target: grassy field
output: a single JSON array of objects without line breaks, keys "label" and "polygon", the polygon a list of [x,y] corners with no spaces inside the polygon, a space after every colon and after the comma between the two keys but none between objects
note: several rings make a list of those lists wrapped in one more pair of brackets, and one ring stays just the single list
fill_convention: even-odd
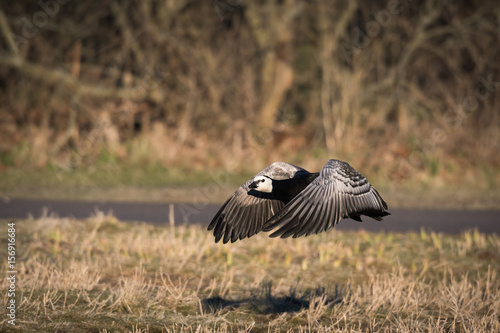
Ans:
[{"label": "grassy field", "polygon": [[[231,172],[223,169],[199,170],[192,170],[181,168],[169,168],[159,165],[131,166],[110,164],[89,168],[81,168],[69,171],[63,171],[51,168],[40,169],[32,168],[10,168],[0,171],[0,200],[11,198],[96,201],[192,202],[195,193],[202,193],[204,201],[215,203],[223,203],[237,187],[255,175],[259,171]],[[418,182],[410,181],[402,183],[390,182],[380,175],[366,174],[371,183],[378,189],[391,208],[429,208],[452,209],[499,209],[500,192],[494,181],[487,187],[469,183],[457,184],[442,184],[442,180],[430,179],[426,182]]]},{"label": "grassy field", "polygon": [[[201,226],[172,226],[158,227],[145,224],[119,222],[112,216],[98,213],[88,221],[47,217],[36,220],[2,221],[1,248],[7,248],[7,223],[15,222],[17,279],[16,284],[16,326],[10,326],[5,315],[0,320],[0,331],[95,332],[229,332],[233,331],[260,332],[274,331],[419,332],[500,332],[500,281],[498,277],[500,266],[500,236],[483,234],[473,231],[456,236],[422,232],[405,234],[330,231],[319,235],[296,239],[269,239],[265,233],[233,244],[215,244],[212,235]],[[2,279],[1,289],[8,290],[8,280]],[[2,272],[8,271],[5,258],[1,262]],[[6,309],[7,297],[0,300],[1,308]]]}]

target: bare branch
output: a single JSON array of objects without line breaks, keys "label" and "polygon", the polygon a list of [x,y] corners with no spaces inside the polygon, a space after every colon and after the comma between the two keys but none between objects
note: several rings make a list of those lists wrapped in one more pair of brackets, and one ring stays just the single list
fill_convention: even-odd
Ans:
[{"label": "bare branch", "polygon": [[156,101],[163,98],[163,93],[159,99],[155,94],[150,94],[150,92],[137,86],[129,89],[112,88],[91,84],[84,83],[76,79],[71,75],[61,70],[55,69],[47,69],[46,67],[22,60],[21,58],[0,54],[0,63],[7,66],[18,69],[28,76],[44,81],[49,84],[62,85],[67,89],[80,96],[89,96],[101,98],[110,98],[133,99],[140,95],[141,100],[149,100]]},{"label": "bare branch", "polygon": [[12,54],[18,54],[19,50],[16,43],[15,42],[12,37],[12,33],[7,21],[7,20],[2,10],[0,10],[0,29],[2,34],[7,42],[7,44]]}]

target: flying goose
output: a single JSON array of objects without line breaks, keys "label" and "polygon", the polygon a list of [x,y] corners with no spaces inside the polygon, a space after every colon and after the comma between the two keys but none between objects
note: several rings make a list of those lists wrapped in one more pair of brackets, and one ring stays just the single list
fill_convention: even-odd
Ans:
[{"label": "flying goose", "polygon": [[304,169],[284,162],[276,162],[262,170],[252,179],[240,186],[222,206],[208,226],[208,230],[214,230],[215,242],[234,242],[251,236],[261,231],[270,231],[277,228],[270,236],[285,238],[291,236],[295,237],[306,236],[328,230],[339,222],[343,218],[350,218],[361,222],[361,215],[365,215],[380,221],[385,215],[390,215],[387,211],[387,205],[377,191],[364,176],[359,173],[346,162],[330,159],[319,173],[311,173]]}]

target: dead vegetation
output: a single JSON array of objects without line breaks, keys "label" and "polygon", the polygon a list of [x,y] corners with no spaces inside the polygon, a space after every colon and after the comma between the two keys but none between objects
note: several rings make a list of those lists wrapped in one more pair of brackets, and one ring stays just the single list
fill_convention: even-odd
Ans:
[{"label": "dead vegetation", "polygon": [[[487,235],[472,231],[453,236],[425,232],[405,234],[330,231],[313,237],[281,240],[261,235],[230,245],[215,244],[212,235],[199,226],[156,227],[145,224],[129,224],[118,221],[113,217],[98,212],[95,217],[85,221],[44,217],[38,220],[16,221],[17,263],[17,327],[12,327],[2,318],[1,331],[184,332],[286,331],[303,332],[374,332],[492,332],[500,330],[500,301],[498,271],[500,267],[500,239],[498,235]],[[1,288],[5,290],[8,281],[2,279]],[[5,233],[1,237],[2,247],[6,242]],[[7,271],[4,260],[0,269]],[[7,306],[3,297],[1,307]]]},{"label": "dead vegetation", "polygon": [[388,182],[416,181],[437,187],[465,183],[477,187],[497,187],[500,143],[499,90],[498,7],[496,1],[472,1],[456,4],[445,1],[364,1],[347,4],[340,1],[202,1],[177,0],[164,2],[90,1],[70,5],[54,3],[50,8],[39,4],[11,3],[0,9],[0,78],[0,170],[14,167],[52,167],[64,172],[92,165],[106,157],[135,166],[158,162],[168,168],[175,166],[190,169],[213,168],[239,170],[257,170],[275,160],[284,159],[317,170],[329,156],[340,158]]}]

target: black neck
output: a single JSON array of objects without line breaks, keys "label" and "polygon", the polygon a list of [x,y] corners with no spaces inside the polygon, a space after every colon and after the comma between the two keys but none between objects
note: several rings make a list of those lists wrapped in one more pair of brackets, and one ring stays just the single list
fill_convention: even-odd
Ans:
[{"label": "black neck", "polygon": [[284,180],[272,180],[273,189],[273,193],[276,193],[282,200],[285,204],[290,201],[310,184],[313,180],[319,176],[319,173],[310,173],[303,175],[297,176],[293,178]]}]

